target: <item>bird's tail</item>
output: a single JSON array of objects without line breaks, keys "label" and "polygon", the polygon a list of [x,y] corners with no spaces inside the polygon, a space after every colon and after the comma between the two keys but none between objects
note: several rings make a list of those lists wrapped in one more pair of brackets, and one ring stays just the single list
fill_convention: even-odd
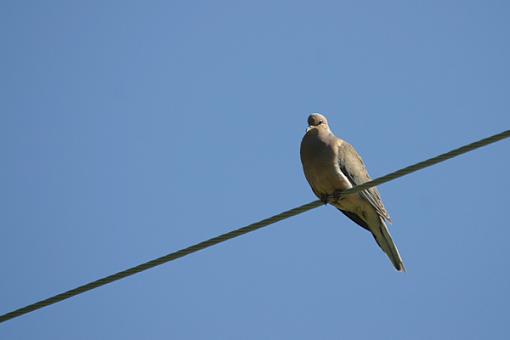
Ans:
[{"label": "bird's tail", "polygon": [[405,272],[405,268],[402,259],[396,246],[392,238],[388,228],[383,219],[384,218],[379,217],[379,227],[375,230],[371,230],[374,237],[376,241],[381,248],[387,255],[396,269],[396,270],[401,272]]}]

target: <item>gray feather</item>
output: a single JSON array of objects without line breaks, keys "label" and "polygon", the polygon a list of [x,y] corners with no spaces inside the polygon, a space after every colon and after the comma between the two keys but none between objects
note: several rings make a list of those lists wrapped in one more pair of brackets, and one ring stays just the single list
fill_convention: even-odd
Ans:
[{"label": "gray feather", "polygon": [[[309,127],[301,143],[300,155],[305,176],[316,196],[321,199],[371,180],[363,160],[350,144],[336,137],[331,131],[325,117],[319,114],[312,114],[308,119]],[[331,203],[351,220],[365,229],[371,232],[378,245],[387,255],[397,270],[404,271],[404,265],[387,227],[385,221],[391,221],[389,214],[385,208],[377,188],[373,187],[358,193],[341,197],[337,202]]]}]

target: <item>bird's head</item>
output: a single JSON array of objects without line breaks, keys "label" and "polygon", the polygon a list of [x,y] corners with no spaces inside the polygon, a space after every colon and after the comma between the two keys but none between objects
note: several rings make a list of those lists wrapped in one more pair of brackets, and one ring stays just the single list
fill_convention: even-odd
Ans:
[{"label": "bird's head", "polygon": [[308,116],[308,127],[306,131],[307,132],[311,131],[312,130],[316,130],[317,132],[321,130],[325,130],[329,131],[328,121],[327,121],[326,117],[319,113],[314,113]]}]

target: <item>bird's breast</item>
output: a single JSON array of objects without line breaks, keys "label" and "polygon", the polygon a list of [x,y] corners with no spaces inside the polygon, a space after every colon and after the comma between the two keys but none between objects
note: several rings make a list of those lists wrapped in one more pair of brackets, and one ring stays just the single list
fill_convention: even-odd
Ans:
[{"label": "bird's breast", "polygon": [[310,140],[303,143],[301,147],[301,158],[305,175],[309,183],[315,192],[321,194],[333,194],[335,191],[344,190],[351,187],[350,183],[347,179],[341,172],[338,163],[337,155],[334,148],[326,144],[319,140]]}]

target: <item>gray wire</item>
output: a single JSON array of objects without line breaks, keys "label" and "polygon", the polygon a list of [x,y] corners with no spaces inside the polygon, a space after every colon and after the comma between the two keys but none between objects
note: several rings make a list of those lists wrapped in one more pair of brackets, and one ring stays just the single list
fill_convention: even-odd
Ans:
[{"label": "gray wire", "polygon": [[[85,292],[127,277],[154,267],[182,257],[225,241],[248,233],[285,219],[289,218],[315,208],[324,204],[320,200],[316,200],[293,209],[281,213],[249,225],[229,232],[177,251],[128,269],[116,273],[48,298],[4,314],[0,316],[0,323],[1,323],[72,297]],[[406,175],[411,173],[492,143],[510,137],[510,129],[501,133],[464,146],[459,148],[424,161],[415,164],[344,191],[340,195],[352,194]]]},{"label": "gray wire", "polygon": [[344,191],[342,191],[342,195],[346,195],[358,192],[390,181],[417,171],[455,157],[506,138],[510,137],[510,130],[505,131],[500,133],[475,142],[471,143],[448,152],[401,169],[386,175]]}]

